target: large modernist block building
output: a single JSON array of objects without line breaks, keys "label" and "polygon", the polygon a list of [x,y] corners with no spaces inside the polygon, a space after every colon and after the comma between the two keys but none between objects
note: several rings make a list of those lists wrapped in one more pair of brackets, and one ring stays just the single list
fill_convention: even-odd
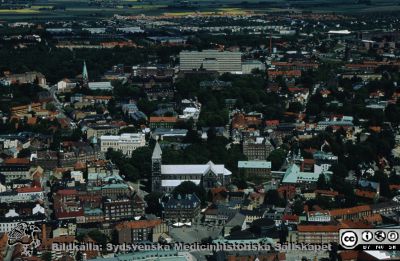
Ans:
[{"label": "large modernist block building", "polygon": [[216,71],[221,74],[226,73],[233,73],[242,74],[242,53],[240,52],[221,51],[215,50],[204,50],[200,52],[198,51],[182,51],[180,54],[180,71],[189,71],[202,69],[212,71]]}]

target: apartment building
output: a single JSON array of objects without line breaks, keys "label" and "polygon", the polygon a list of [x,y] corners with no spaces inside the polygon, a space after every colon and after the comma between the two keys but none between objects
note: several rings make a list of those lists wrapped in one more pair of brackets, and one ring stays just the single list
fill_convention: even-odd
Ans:
[{"label": "apartment building", "polygon": [[167,231],[167,226],[163,223],[161,219],[155,219],[151,220],[146,220],[128,221],[115,225],[116,237],[118,244],[128,243],[136,243],[145,241],[149,241],[153,242],[157,241],[159,236]]},{"label": "apartment building", "polygon": [[249,137],[244,140],[243,145],[243,154],[250,160],[266,160],[274,148],[270,141],[265,137]]}]

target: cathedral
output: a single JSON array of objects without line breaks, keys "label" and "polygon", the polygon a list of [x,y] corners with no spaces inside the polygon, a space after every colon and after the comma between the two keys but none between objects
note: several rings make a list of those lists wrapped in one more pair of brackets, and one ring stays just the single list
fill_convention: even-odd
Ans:
[{"label": "cathedral", "polygon": [[201,184],[206,190],[214,187],[225,186],[230,183],[230,178],[232,173],[221,164],[215,164],[210,161],[205,164],[183,165],[162,165],[162,151],[158,142],[157,142],[152,155],[152,191],[170,192],[184,181],[191,181],[197,185]]}]

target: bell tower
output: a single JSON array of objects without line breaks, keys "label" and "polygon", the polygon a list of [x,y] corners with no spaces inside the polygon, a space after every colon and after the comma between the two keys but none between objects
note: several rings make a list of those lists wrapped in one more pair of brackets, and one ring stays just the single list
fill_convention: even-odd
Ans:
[{"label": "bell tower", "polygon": [[158,141],[157,142],[153,151],[152,158],[152,191],[161,191],[161,175],[162,155],[162,151]]}]

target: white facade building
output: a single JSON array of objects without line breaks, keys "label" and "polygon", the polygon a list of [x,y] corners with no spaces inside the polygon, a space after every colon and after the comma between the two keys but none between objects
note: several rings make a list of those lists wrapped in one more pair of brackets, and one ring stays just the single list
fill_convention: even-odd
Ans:
[{"label": "white facade building", "polygon": [[44,195],[43,191],[33,191],[31,192],[24,192],[20,193],[16,192],[4,192],[0,194],[0,203],[9,203],[28,202],[34,202],[38,200],[42,200],[44,199]]},{"label": "white facade building", "polygon": [[71,171],[71,178],[75,180],[76,182],[85,183],[85,181],[83,177],[83,172],[81,171]]},{"label": "white facade building", "polygon": [[113,85],[112,87],[111,82],[89,82],[88,85],[89,89],[94,90],[95,90],[112,91],[113,89]]},{"label": "white facade building", "polygon": [[16,228],[19,223],[20,225],[20,222],[24,222],[29,224],[33,224],[39,220],[20,220],[16,219],[15,221],[11,220],[12,221],[6,221],[0,222],[0,233],[6,233],[10,232],[15,228]]},{"label": "white facade building", "polygon": [[138,148],[146,145],[145,134],[141,133],[123,133],[125,134],[117,135],[105,135],[100,137],[101,151],[106,153],[109,148],[110,148],[116,151],[121,151],[124,155],[131,156],[132,152]]},{"label": "white facade building", "polygon": [[57,90],[61,92],[65,91],[65,90],[74,88],[76,87],[76,83],[72,82],[68,79],[64,79],[60,81],[57,84]]},{"label": "white facade building", "polygon": [[312,222],[329,222],[331,221],[331,217],[329,211],[325,211],[324,210],[320,211],[311,211],[307,213],[307,221]]},{"label": "white facade building", "polygon": [[247,61],[243,61],[242,66],[242,73],[245,74],[251,74],[254,69],[257,69],[261,71],[265,71],[266,69],[265,65],[263,62],[256,60],[245,60]]}]

